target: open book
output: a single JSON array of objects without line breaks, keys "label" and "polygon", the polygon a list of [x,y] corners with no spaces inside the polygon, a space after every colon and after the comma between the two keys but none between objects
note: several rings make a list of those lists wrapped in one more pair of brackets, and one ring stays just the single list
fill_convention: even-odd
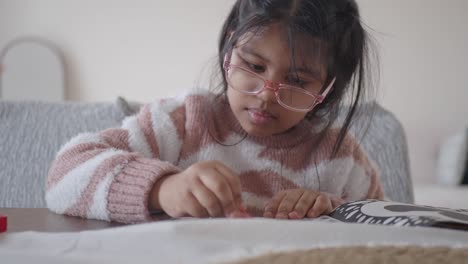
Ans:
[{"label": "open book", "polygon": [[336,208],[327,218],[332,221],[336,220],[341,222],[375,224],[401,226],[416,226],[435,227],[455,229],[468,231],[468,209],[452,209],[436,207],[415,205],[411,204],[388,201],[370,200],[363,200],[346,203]]}]

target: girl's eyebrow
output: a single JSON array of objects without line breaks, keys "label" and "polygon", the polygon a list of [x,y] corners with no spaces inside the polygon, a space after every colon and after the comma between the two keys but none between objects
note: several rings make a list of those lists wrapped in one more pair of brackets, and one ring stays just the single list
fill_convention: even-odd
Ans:
[{"label": "girl's eyebrow", "polygon": [[262,60],[266,61],[266,62],[270,63],[270,60],[264,57],[257,52],[251,48],[246,46],[247,45],[244,45],[240,47],[240,50],[244,53],[246,53],[259,58]]},{"label": "girl's eyebrow", "polygon": [[[314,79],[321,81],[323,81],[322,78],[321,72],[315,69],[307,68],[296,68],[294,72],[298,73],[302,73],[307,75],[311,75]],[[292,74],[292,71],[291,72]]]},{"label": "girl's eyebrow", "polygon": [[[313,78],[317,80],[322,81],[322,76],[320,71],[316,69],[307,67],[299,67],[294,70],[295,73],[300,73],[312,76]],[[270,60],[264,57],[254,50],[246,45],[244,45],[240,47],[241,52],[244,53],[254,56],[270,64]],[[294,71],[290,71],[291,74]]]}]

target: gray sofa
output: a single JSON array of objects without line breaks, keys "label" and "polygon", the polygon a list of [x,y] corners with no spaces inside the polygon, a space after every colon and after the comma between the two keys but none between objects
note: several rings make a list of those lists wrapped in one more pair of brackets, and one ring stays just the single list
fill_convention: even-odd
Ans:
[{"label": "gray sofa", "polygon": [[[98,131],[106,128],[120,126],[121,122],[126,116],[134,114],[138,109],[138,104],[128,104],[123,98],[117,98],[114,102],[98,103],[78,103],[68,102],[56,103],[34,102],[18,102],[0,101],[0,208],[38,208],[45,207],[44,194],[45,181],[49,167],[61,145],[79,133],[87,131]],[[390,200],[412,203],[414,199],[412,184],[409,172],[408,156],[405,135],[401,125],[394,115],[376,104],[371,104],[376,110],[372,124],[365,131],[365,137],[362,137],[362,144],[381,168],[382,177],[385,193]],[[353,125],[353,130],[356,134],[363,135],[363,123],[366,119],[365,115]]]}]

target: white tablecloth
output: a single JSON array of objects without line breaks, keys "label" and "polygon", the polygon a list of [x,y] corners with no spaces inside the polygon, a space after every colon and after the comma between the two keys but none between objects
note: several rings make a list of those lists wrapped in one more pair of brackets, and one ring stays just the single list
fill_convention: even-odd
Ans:
[{"label": "white tablecloth", "polygon": [[434,228],[400,227],[354,224],[334,223],[319,221],[300,221],[255,218],[251,219],[229,219],[181,220],[151,223],[100,230],[75,233],[43,233],[37,232],[5,233],[0,235],[0,263],[52,264],[59,263],[218,263],[273,252],[324,247],[363,245],[371,246],[382,245],[400,245],[445,246],[468,249],[468,232]]}]

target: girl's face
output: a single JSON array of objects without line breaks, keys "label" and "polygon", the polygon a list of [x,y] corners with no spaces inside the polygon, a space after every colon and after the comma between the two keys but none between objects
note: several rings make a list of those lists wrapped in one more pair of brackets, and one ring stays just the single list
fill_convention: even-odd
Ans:
[{"label": "girl's face", "polygon": [[[291,52],[283,29],[278,23],[265,28],[260,34],[247,34],[243,36],[233,50],[230,60],[231,64],[243,67],[260,75],[265,79],[274,82],[294,85],[299,82],[303,83],[308,82],[324,82],[326,74],[323,65],[318,64],[319,59],[312,59],[311,56],[306,56],[297,51],[304,50],[304,47],[297,46],[294,60],[297,71],[293,72],[291,65]],[[297,125],[305,116],[307,112],[298,112],[286,109],[278,103],[274,90],[266,89],[256,95],[251,95],[242,93],[228,86],[227,93],[229,103],[232,111],[242,127],[248,134],[256,136],[269,136],[282,133]],[[316,91],[309,91],[319,95],[321,85]]]}]

